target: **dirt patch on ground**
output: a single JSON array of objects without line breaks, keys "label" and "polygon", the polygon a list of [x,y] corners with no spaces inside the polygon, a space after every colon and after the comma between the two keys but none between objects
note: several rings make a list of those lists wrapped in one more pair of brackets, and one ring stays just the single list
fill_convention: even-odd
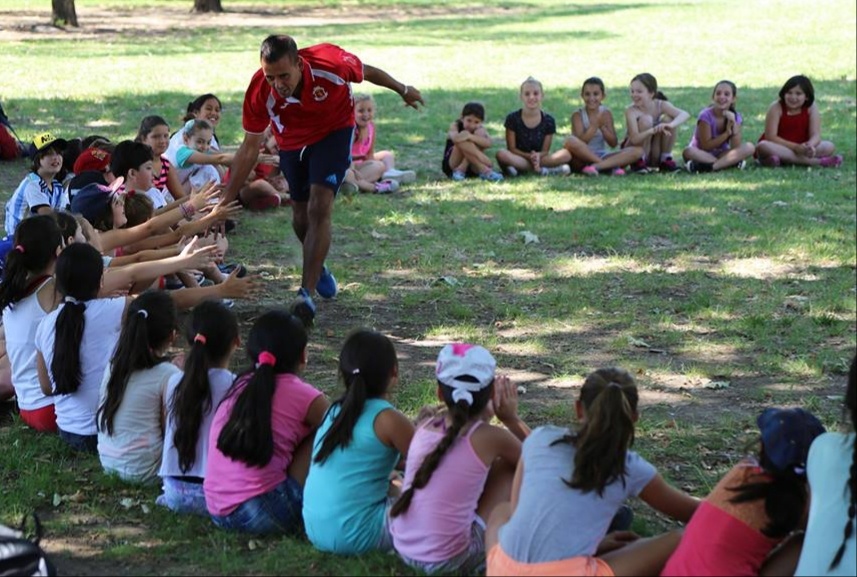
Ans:
[{"label": "dirt patch on ground", "polygon": [[[226,12],[200,14],[191,12],[192,1],[186,0],[187,8],[175,6],[143,7],[132,9],[108,9],[93,7],[80,7],[76,10],[80,27],[56,26],[51,24],[51,10],[0,11],[0,41],[21,41],[50,38],[99,39],[109,40],[113,36],[142,32],[148,37],[166,35],[193,28],[241,28],[254,27],[271,30],[338,24],[357,24],[373,22],[382,18],[386,21],[403,21],[415,19],[457,17],[456,13],[445,7],[419,6],[387,8],[382,9],[368,6],[330,7],[309,8],[305,7],[276,9],[269,7],[225,6]],[[479,10],[482,15],[494,13],[509,14],[512,10],[495,6],[482,6]]]}]

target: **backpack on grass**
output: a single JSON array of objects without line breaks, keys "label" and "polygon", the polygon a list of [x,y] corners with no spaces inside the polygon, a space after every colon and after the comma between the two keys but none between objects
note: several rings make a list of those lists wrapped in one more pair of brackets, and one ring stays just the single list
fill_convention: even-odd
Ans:
[{"label": "backpack on grass", "polygon": [[[25,515],[18,529],[0,524],[0,577],[13,576],[53,576],[57,574],[55,568],[39,544],[42,536],[42,525],[34,512],[32,515]],[[34,534],[29,534],[26,527],[28,518],[32,518]]]}]

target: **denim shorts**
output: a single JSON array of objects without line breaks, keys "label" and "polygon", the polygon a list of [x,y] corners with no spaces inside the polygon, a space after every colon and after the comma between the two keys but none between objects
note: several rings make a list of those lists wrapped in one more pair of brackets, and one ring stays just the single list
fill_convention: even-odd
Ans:
[{"label": "denim shorts", "polygon": [[59,437],[75,450],[94,454],[98,453],[97,447],[98,441],[98,435],[84,435],[63,431],[62,429],[58,429]]},{"label": "denim shorts", "polygon": [[157,505],[164,506],[176,513],[192,514],[204,516],[208,515],[202,483],[190,482],[177,477],[162,477],[163,487],[163,493],[155,499]]},{"label": "denim shorts", "polygon": [[223,516],[211,515],[214,524],[223,529],[255,534],[297,534],[303,531],[302,509],[303,489],[293,478],[288,478],[267,493],[254,497],[243,503],[231,513]]},{"label": "denim shorts", "polygon": [[400,554],[401,559],[409,566],[430,575],[434,574],[449,575],[469,575],[484,574],[486,567],[486,558],[484,538],[485,532],[485,522],[477,515],[471,526],[470,543],[465,550],[453,557],[442,561],[427,562],[412,559]]},{"label": "denim shorts", "polygon": [[280,169],[289,184],[289,195],[294,202],[308,202],[310,195],[310,186],[321,185],[331,189],[335,194],[339,189],[344,179],[345,173],[351,163],[351,144],[354,130],[352,126],[331,132],[318,142],[296,150],[280,151]]}]

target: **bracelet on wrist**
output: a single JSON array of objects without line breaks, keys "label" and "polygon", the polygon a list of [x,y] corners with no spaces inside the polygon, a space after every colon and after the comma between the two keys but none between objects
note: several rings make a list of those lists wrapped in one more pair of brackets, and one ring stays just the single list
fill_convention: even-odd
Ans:
[{"label": "bracelet on wrist", "polygon": [[403,98],[408,94],[409,90],[409,86],[407,85],[405,85],[404,89],[401,94],[401,95]]}]

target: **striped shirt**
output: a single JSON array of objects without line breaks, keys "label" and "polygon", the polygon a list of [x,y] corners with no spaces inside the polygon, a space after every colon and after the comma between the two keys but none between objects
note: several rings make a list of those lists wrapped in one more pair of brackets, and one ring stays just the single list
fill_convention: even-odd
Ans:
[{"label": "striped shirt", "polygon": [[60,182],[56,179],[52,180],[50,187],[37,173],[31,172],[24,178],[7,203],[5,209],[5,229],[7,235],[12,236],[18,224],[25,218],[34,214],[39,207],[47,206],[56,211],[68,209],[70,203],[67,193]]}]

